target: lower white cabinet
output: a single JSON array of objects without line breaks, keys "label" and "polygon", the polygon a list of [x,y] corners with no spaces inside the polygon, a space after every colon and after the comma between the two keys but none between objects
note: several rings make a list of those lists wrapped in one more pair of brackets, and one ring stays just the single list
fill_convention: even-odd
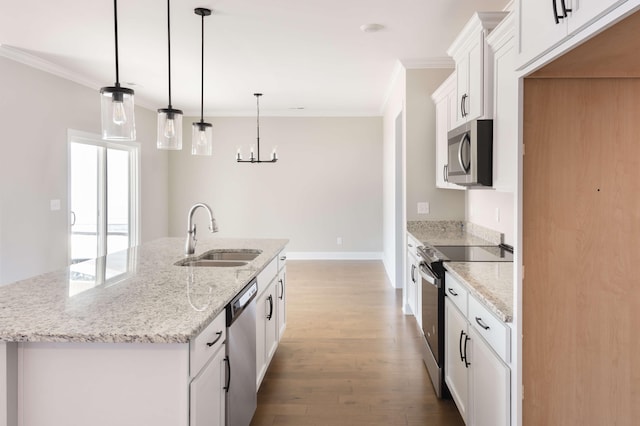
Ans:
[{"label": "lower white cabinet", "polygon": [[281,252],[258,276],[258,295],[256,301],[256,369],[257,373],[256,382],[258,390],[274,355],[281,337],[286,327],[286,256]]},{"label": "lower white cabinet", "polygon": [[[447,292],[450,285],[459,298],[465,296],[456,303],[448,293],[445,302],[445,381],[466,424],[476,426],[510,426],[510,368],[503,360],[504,354],[498,355],[480,332],[486,327],[501,337],[504,330],[500,329],[501,324],[491,321],[500,321],[494,317],[488,318],[488,311],[477,312],[479,302],[472,296],[464,294],[464,288],[447,274],[446,280]],[[473,309],[468,308],[466,303],[460,303],[460,300],[468,300]]]},{"label": "lower white cabinet", "polygon": [[468,395],[469,391],[468,380],[468,362],[464,356],[464,346],[468,344],[468,323],[466,318],[454,305],[449,298],[445,298],[445,381],[464,421],[468,424]]},{"label": "lower white cabinet", "polygon": [[190,426],[221,426],[225,424],[225,391],[226,363],[224,345],[221,346],[216,353],[195,379],[193,379],[190,385]]}]

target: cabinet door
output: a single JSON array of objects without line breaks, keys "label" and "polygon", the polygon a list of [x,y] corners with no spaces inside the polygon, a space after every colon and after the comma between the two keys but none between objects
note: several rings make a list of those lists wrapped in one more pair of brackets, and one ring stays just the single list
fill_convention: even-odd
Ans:
[{"label": "cabinet door", "polygon": [[464,187],[446,182],[446,174],[445,167],[448,161],[448,131],[452,129],[456,123],[456,94],[456,73],[453,73],[440,87],[434,94],[440,91],[438,98],[434,98],[436,114],[436,187],[440,188],[464,190]]},{"label": "cabinet door", "polygon": [[469,327],[470,343],[472,349],[470,353],[470,376],[469,380],[470,390],[469,394],[473,399],[471,404],[469,424],[480,426],[505,426],[510,424],[510,370],[492,350],[489,346],[472,327]]},{"label": "cabinet door", "polygon": [[[567,19],[559,19],[557,24],[554,15],[553,0],[520,0],[519,4],[520,28],[519,26],[520,40],[520,51],[519,64],[524,64],[532,60],[557,44],[567,35]],[[560,0],[555,0],[558,14],[562,14]],[[581,0],[594,2],[601,0]]]},{"label": "cabinet door", "polygon": [[409,253],[408,258],[407,290],[407,303],[411,314],[416,316],[416,286],[418,274],[416,268],[416,262],[415,258],[413,254]]},{"label": "cabinet door", "polygon": [[517,155],[518,133],[518,81],[515,71],[515,36],[513,30],[509,30],[506,37],[499,39],[498,44],[489,46],[493,50],[494,88],[494,114],[493,169],[493,187],[498,190],[508,192],[514,192],[517,181],[517,171],[518,159]]},{"label": "cabinet door", "polygon": [[282,339],[286,326],[286,294],[287,290],[286,275],[286,266],[279,271],[278,280],[276,288],[277,298],[277,313],[278,335],[278,342]]},{"label": "cabinet door", "polygon": [[274,279],[269,285],[261,294],[256,303],[256,357],[257,387],[259,387],[266,372],[269,363],[277,347],[278,339],[277,306],[276,285],[278,280]]},{"label": "cabinet door", "polygon": [[466,120],[466,112],[467,102],[469,95],[468,91],[469,77],[469,59],[468,52],[466,52],[456,59],[456,118],[454,127],[465,122]]},{"label": "cabinet door", "polygon": [[569,35],[577,31],[627,0],[565,0],[572,11],[567,21]]},{"label": "cabinet door", "polygon": [[447,298],[445,301],[445,381],[449,389],[463,419],[468,423],[467,419],[469,410],[468,405],[468,375],[467,358],[465,358],[465,350],[469,353],[469,344],[467,332],[467,320],[453,304]]},{"label": "cabinet door", "polygon": [[204,368],[201,372],[190,384],[190,426],[223,426],[225,423],[225,392],[224,388],[225,372],[225,351],[223,345]]},{"label": "cabinet door", "polygon": [[484,38],[483,33],[480,33],[468,50],[468,85],[467,90],[468,96],[465,100],[466,104],[465,109],[466,116],[465,121],[471,120],[483,116],[484,94]]}]

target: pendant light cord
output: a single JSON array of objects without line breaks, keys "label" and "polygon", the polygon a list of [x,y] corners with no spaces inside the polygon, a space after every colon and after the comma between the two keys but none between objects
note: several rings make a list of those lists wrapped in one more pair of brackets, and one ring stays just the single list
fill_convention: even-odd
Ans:
[{"label": "pendant light cord", "polygon": [[171,49],[170,26],[170,0],[167,0],[167,23],[168,45],[168,93],[169,101],[168,108],[172,110],[171,91]]},{"label": "pendant light cord", "polygon": [[117,0],[114,0],[114,22],[115,44],[115,55],[116,77],[116,81],[115,86],[118,87],[120,86],[119,81],[119,61],[118,56],[119,58],[118,49],[118,34],[117,11]]},{"label": "pendant light cord", "polygon": [[204,13],[201,17],[201,123],[204,123],[203,114],[204,91],[204,17]]}]

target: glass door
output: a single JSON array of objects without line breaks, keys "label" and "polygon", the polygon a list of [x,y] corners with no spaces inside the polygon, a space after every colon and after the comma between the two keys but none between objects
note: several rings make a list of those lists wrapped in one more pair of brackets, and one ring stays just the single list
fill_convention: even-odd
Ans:
[{"label": "glass door", "polygon": [[138,144],[121,145],[100,141],[99,136],[70,131],[69,140],[70,233],[70,259],[73,264],[125,249],[137,244],[138,178]]}]

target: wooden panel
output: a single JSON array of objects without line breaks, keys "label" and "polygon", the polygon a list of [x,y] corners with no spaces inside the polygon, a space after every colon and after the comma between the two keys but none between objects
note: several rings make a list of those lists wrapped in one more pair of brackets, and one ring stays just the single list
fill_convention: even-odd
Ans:
[{"label": "wooden panel", "polygon": [[600,424],[637,425],[640,403],[640,377],[638,331],[640,324],[640,106],[640,79],[527,79],[525,83],[524,124],[525,155],[524,159],[523,252],[525,268],[523,287],[523,380],[524,386],[523,425]]},{"label": "wooden panel", "polygon": [[531,75],[537,78],[548,77],[640,77],[640,49],[640,11],[634,14],[589,40]]}]

